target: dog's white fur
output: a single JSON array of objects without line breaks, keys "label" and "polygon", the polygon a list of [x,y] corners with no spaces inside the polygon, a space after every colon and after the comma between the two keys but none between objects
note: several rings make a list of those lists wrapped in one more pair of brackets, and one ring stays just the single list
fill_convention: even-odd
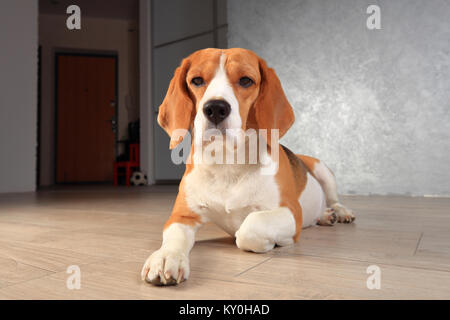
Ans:
[{"label": "dog's white fur", "polygon": [[307,173],[307,183],[304,190],[301,195],[299,201],[301,205],[302,209],[302,218],[303,216],[302,225],[303,228],[311,226],[317,223],[321,216],[326,210],[325,195],[320,185],[316,179],[309,173]]}]

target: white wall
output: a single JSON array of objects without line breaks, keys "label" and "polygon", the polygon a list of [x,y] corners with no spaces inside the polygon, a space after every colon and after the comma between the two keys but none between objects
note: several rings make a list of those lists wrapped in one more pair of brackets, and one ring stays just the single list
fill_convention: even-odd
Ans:
[{"label": "white wall", "polygon": [[116,52],[118,56],[118,111],[119,139],[126,139],[128,135],[128,114],[126,108],[126,99],[127,95],[131,96],[136,110],[135,115],[130,121],[137,120],[139,105],[139,86],[138,37],[137,22],[128,20],[82,17],[81,24],[81,30],[67,30],[66,25],[67,15],[56,15],[40,14],[39,19],[39,43],[42,47],[42,89],[41,112],[41,164],[40,169],[41,185],[50,185],[54,183],[54,154],[55,150],[54,141],[55,111],[54,98],[54,55],[57,50],[68,49],[72,51],[91,52]]},{"label": "white wall", "polygon": [[[243,47],[254,50],[275,69],[295,110],[296,122],[283,141],[296,152],[313,155],[322,159],[335,171],[342,193],[373,194],[450,195],[450,4],[444,0],[339,0],[281,0],[229,0],[229,47]],[[366,26],[366,9],[372,3],[381,7],[381,30],[368,30]]]},{"label": "white wall", "polygon": [[36,167],[36,163],[37,75],[38,31],[38,1],[16,0],[1,0],[0,5],[0,41],[1,45],[0,52],[0,192],[22,192],[35,190]]}]

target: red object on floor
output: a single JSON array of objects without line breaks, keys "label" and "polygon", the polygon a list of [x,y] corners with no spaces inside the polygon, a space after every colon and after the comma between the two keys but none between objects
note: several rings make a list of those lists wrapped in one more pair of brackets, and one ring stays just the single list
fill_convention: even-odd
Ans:
[{"label": "red object on floor", "polygon": [[137,143],[133,143],[129,144],[129,160],[127,161],[114,162],[114,185],[118,185],[118,176],[122,174],[124,174],[119,172],[119,168],[125,168],[125,170],[126,186],[130,186],[130,180],[132,173],[132,169],[139,168],[140,165],[139,160],[139,144]]}]

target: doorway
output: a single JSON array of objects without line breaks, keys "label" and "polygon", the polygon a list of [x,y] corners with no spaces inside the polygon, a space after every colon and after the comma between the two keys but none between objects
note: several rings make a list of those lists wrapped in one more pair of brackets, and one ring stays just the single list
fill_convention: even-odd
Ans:
[{"label": "doorway", "polygon": [[106,55],[55,53],[55,100],[56,104],[55,129],[55,165],[55,177],[56,183],[68,183],[113,182],[113,164],[116,153],[117,127],[117,55]]}]

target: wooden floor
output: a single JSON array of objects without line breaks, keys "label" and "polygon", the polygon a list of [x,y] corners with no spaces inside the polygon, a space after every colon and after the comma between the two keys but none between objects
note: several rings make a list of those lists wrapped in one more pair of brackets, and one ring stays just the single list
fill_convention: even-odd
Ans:
[{"label": "wooden floor", "polygon": [[[168,216],[176,194],[176,186],[115,188],[111,187],[69,187],[30,194],[0,195],[0,299],[333,299],[337,298],[352,299],[450,299],[450,198],[369,197],[357,196],[343,197],[343,202],[357,213],[356,224],[330,227],[314,227],[304,230],[299,243],[290,247],[277,248],[266,254],[245,253],[236,247],[233,239],[213,225],[207,225],[199,231],[196,244],[191,254],[191,275],[189,280],[176,287],[154,287],[140,281],[140,270],[147,256],[160,246],[162,225]],[[369,290],[366,285],[367,276],[366,270],[369,265],[377,265],[381,271],[381,290]],[[67,290],[66,281],[69,276],[66,271],[70,265],[79,265],[81,272],[81,290]]]}]

